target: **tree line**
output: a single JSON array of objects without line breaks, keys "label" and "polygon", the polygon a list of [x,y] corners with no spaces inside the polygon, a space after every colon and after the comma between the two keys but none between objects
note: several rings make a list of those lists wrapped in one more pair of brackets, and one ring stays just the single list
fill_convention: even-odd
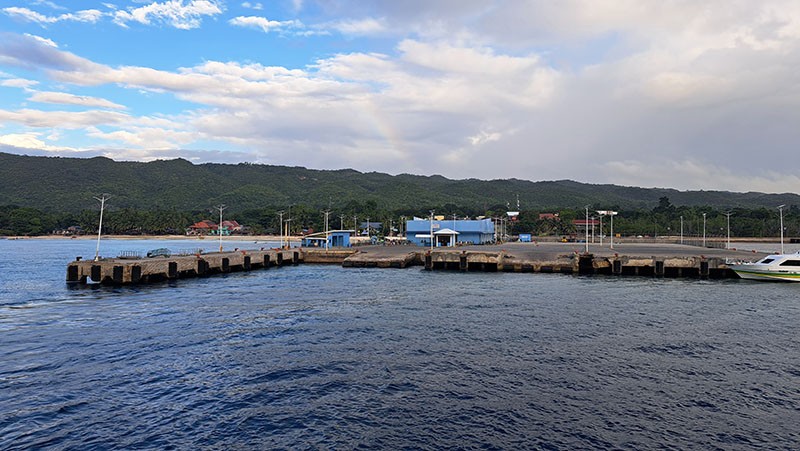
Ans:
[{"label": "tree line", "polygon": [[[735,208],[729,209],[707,206],[676,206],[663,196],[655,208],[622,208],[618,205],[598,205],[589,207],[589,215],[599,220],[596,210],[614,210],[619,212],[614,218],[614,233],[624,236],[650,236],[679,235],[682,223],[684,236],[701,236],[705,213],[705,234],[709,237],[727,235],[729,213],[731,237],[774,237],[780,235],[780,211],[776,208]],[[415,208],[390,209],[381,207],[376,200],[357,201],[350,200],[339,206],[329,206],[329,229],[353,229],[367,220],[382,223],[382,228],[373,231],[380,235],[388,235],[403,231],[402,221],[411,219],[415,216],[428,218],[430,210],[447,218],[475,218],[481,216],[492,218],[505,218],[509,206],[500,204],[480,207],[459,205],[452,203]],[[203,219],[218,221],[218,214],[214,208],[199,210],[114,208],[113,201],[104,213],[103,233],[125,235],[166,235],[183,234],[188,226]],[[49,212],[29,207],[10,205],[0,207],[0,236],[38,236],[71,229],[96,234],[99,221],[99,203],[97,208],[78,212]],[[224,219],[233,219],[246,227],[247,232],[255,235],[280,233],[279,212],[283,212],[283,220],[290,219],[291,234],[324,230],[324,212],[318,208],[302,204],[236,210],[234,206],[225,211]],[[586,208],[542,209],[522,210],[516,221],[508,222],[509,234],[529,233],[535,236],[562,236],[573,235],[577,232],[572,220],[586,218]],[[784,235],[789,236],[800,236],[800,206],[791,205],[783,209]],[[540,219],[540,213],[558,213],[558,218]],[[609,234],[609,217],[604,219],[604,233]]]}]

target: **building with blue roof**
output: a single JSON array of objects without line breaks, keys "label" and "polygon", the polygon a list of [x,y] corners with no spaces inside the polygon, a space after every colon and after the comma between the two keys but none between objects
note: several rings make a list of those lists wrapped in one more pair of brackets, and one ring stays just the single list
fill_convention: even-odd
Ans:
[{"label": "building with blue roof", "polygon": [[[432,239],[436,247],[449,246],[455,246],[461,244],[489,244],[495,242],[495,227],[491,219],[469,220],[432,220],[415,218],[406,222],[406,238],[410,243],[420,246],[430,246]],[[431,227],[434,231],[431,237]]]}]

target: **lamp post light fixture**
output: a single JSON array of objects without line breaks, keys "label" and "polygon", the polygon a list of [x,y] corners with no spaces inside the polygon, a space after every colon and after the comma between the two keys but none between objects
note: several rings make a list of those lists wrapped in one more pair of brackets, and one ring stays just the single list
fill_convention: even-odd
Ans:
[{"label": "lamp post light fixture", "polygon": [[780,215],[780,234],[781,254],[785,253],[784,248],[784,233],[783,216],[782,212],[784,207],[785,207],[785,204],[783,204],[779,206],[778,207]]},{"label": "lamp post light fixture", "polygon": [[618,214],[618,212],[609,210],[597,211],[601,216],[601,246],[602,244],[602,216],[605,215],[610,216],[610,249],[614,249],[614,240],[613,217]]},{"label": "lamp post light fixture", "polygon": [[100,213],[98,231],[98,235],[96,247],[96,252],[95,256],[94,261],[99,261],[99,252],[100,240],[102,228],[104,207],[106,201],[110,196],[107,194],[103,194],[99,197],[93,197],[100,202]]}]

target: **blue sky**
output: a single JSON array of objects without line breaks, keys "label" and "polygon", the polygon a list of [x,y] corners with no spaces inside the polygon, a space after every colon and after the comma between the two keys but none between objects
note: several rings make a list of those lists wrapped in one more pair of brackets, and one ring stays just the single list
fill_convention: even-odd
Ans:
[{"label": "blue sky", "polygon": [[800,192],[800,152],[800,4],[794,1],[732,2],[726,0],[651,2],[629,0],[495,1],[460,0],[384,2],[286,0],[253,2],[213,0],[130,0],[126,1],[0,0],[0,151],[22,154],[86,157],[102,155],[118,160],[144,161],[182,157],[194,162],[250,162],[327,169],[350,168],[391,173],[439,174],[452,178],[571,179],[584,182],[735,191]]}]

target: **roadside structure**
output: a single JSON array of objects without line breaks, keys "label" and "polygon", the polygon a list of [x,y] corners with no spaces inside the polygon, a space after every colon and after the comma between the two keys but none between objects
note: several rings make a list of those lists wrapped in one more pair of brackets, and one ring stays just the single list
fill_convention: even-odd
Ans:
[{"label": "roadside structure", "polygon": [[[447,247],[462,244],[489,244],[493,242],[495,229],[491,219],[470,220],[466,219],[459,220],[443,219],[425,219],[416,217],[406,222],[406,239],[412,244],[420,246],[430,246],[432,239],[435,247]],[[433,236],[430,235],[433,229]]]}]

